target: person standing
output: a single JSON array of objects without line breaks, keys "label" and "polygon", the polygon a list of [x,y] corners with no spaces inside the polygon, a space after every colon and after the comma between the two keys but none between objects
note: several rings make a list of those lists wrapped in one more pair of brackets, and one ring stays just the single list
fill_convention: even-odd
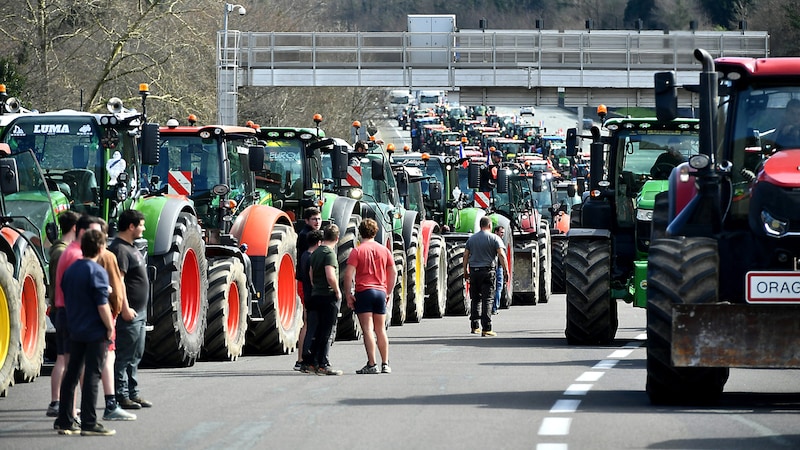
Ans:
[{"label": "person standing", "polygon": [[492,223],[489,217],[484,216],[479,220],[480,231],[475,233],[466,240],[463,269],[465,274],[469,278],[471,303],[470,314],[471,332],[475,334],[479,333],[482,327],[482,336],[496,336],[496,332],[492,330],[492,323],[490,313],[494,297],[495,283],[495,262],[499,261],[506,275],[509,272],[505,254],[505,246],[502,240],[495,234],[491,233],[491,227]]},{"label": "person standing", "polygon": [[342,375],[343,371],[331,369],[328,360],[328,356],[331,344],[330,338],[336,324],[341,302],[341,294],[339,286],[338,262],[335,247],[339,239],[339,229],[337,225],[331,223],[323,230],[323,240],[321,244],[312,254],[310,258],[310,276],[312,283],[312,291],[310,300],[307,305],[308,311],[308,336],[312,339],[309,358],[304,361],[308,373],[313,366],[317,375]]},{"label": "person standing", "polygon": [[144,257],[133,244],[135,240],[141,238],[145,229],[144,216],[140,211],[131,209],[121,212],[118,223],[118,234],[109,247],[110,251],[116,255],[122,277],[129,306],[136,312],[129,320],[123,316],[116,323],[116,337],[117,357],[114,369],[115,392],[119,405],[124,409],[139,409],[153,406],[151,402],[142,398],[139,391],[138,366],[144,354],[149,283]]},{"label": "person standing", "polygon": [[[496,280],[494,300],[492,311],[493,316],[497,314],[500,307],[500,302],[502,295],[503,286],[504,282],[504,276],[502,267],[499,263],[495,269],[495,274]],[[494,233],[502,240],[505,234],[505,229],[501,224],[495,227]]]},{"label": "person standing", "polygon": [[[359,224],[360,244],[350,252],[344,275],[344,288],[348,306],[357,314],[363,335],[364,344],[368,360],[364,367],[356,371],[357,374],[391,373],[389,362],[389,345],[386,330],[386,319],[387,303],[396,281],[397,272],[391,251],[374,240],[378,230],[378,226],[375,220],[367,218]],[[377,368],[375,356],[376,338],[378,350],[382,359],[381,369]]]},{"label": "person standing", "polygon": [[302,258],[311,245],[308,239],[308,235],[313,231],[320,230],[322,222],[321,214],[319,209],[315,207],[309,207],[304,210],[303,215],[305,222],[303,229],[299,232],[297,242],[297,261],[296,274],[295,278],[299,281],[298,286],[298,291],[303,307],[303,324],[299,332],[298,349],[300,350],[294,368],[295,372],[301,370],[303,358],[303,351],[305,347],[305,338],[307,331],[307,312],[305,306],[306,300],[311,296],[310,279],[306,284],[306,279],[308,279],[308,266],[302,269]]},{"label": "person standing", "polygon": [[[310,276],[310,259],[312,254],[319,246],[323,238],[323,232],[320,230],[312,230],[306,236],[309,247],[303,254],[299,256],[298,272],[298,277],[302,286],[302,292],[307,293],[305,301],[310,300],[312,289],[313,289]],[[300,367],[296,369],[308,373],[308,367],[302,364],[304,360],[308,360],[310,356],[312,339],[301,339],[298,345],[300,362]],[[303,331],[305,331],[307,319],[307,313],[304,305],[304,322]]]},{"label": "person standing", "polygon": [[[51,373],[51,400],[45,415],[49,417],[58,417],[60,386],[65,372],[69,351],[67,347],[69,342],[68,331],[65,327],[59,327],[65,323],[59,320],[59,315],[64,314],[63,307],[63,293],[56,283],[58,262],[65,249],[76,239],[76,225],[80,216],[72,210],[63,211],[58,217],[61,234],[61,238],[54,243],[49,252],[49,279],[52,280],[48,297],[50,301],[50,318],[56,329],[56,360]],[[60,292],[60,306],[56,304],[56,291]]]},{"label": "person standing", "polygon": [[71,415],[76,387],[83,367],[83,382],[81,390],[81,417],[80,434],[84,436],[108,436],[116,434],[114,430],[108,429],[98,422],[95,408],[101,371],[105,361],[108,343],[113,334],[113,320],[108,302],[109,286],[107,272],[96,262],[106,243],[105,235],[99,230],[87,230],[81,238],[81,249],[83,253],[83,259],[76,261],[65,271],[61,285],[64,295],[66,312],[70,333],[70,351],[71,355],[61,387],[59,411],[53,427],[61,434],[74,434],[78,432],[78,427]]}]

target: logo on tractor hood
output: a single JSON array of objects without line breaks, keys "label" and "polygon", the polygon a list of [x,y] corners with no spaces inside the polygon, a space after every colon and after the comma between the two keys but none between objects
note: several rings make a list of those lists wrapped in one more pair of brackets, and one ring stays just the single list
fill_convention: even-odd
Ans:
[{"label": "logo on tractor hood", "polygon": [[57,134],[69,134],[70,132],[69,125],[65,124],[35,124],[33,132],[35,134],[50,134],[48,135]]}]

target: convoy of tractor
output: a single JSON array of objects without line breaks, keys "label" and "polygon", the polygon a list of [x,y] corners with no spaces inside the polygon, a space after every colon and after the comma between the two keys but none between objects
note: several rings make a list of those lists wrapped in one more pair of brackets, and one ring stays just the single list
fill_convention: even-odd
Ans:
[{"label": "convoy of tractor", "polygon": [[[315,115],[313,128],[199,125],[192,115],[184,126],[172,118],[163,126],[147,122],[148,85],[140,85],[141,111],[126,108],[118,98],[109,100],[107,115],[69,110],[40,113],[25,110],[0,90],[0,393],[16,382],[31,382],[42,372],[48,330],[49,248],[58,237],[57,215],[68,209],[105,218],[113,235],[120,212],[131,207],[144,213],[146,233],[135,245],[146,256],[151,283],[144,361],[153,366],[189,366],[201,359],[234,360],[244,354],[284,354],[296,351],[304,312],[296,282],[297,241],[305,208],[319,207],[324,224],[338,224],[341,236],[335,252],[342,268],[358,242],[357,227],[367,217],[378,222],[377,241],[392,251],[398,271],[386,326],[469,313],[469,288],[463,270],[464,244],[485,215],[504,229],[509,271],[501,289],[501,308],[548,303],[552,293],[566,293],[566,341],[571,345],[607,345],[616,336],[618,300],[647,309],[647,391],[653,403],[715,401],[722,392],[730,367],[800,367],[796,352],[798,263],[796,181],[787,171],[800,165],[800,140],[774,125],[800,92],[793,76],[800,68],[797,58],[775,59],[769,69],[742,58],[711,59],[703,50],[694,51],[701,64],[699,119],[678,117],[674,73],[656,74],[656,118],[607,118],[604,105],[597,109],[602,122],[583,136],[571,128],[564,137],[543,135],[546,130],[526,117],[498,117],[492,108],[449,108],[440,103],[427,112],[410,104],[392,114],[410,134],[413,152],[379,140],[370,126],[365,141],[327,137],[320,127],[322,116]],[[357,340],[362,333],[355,313],[343,303],[335,338]],[[588,159],[578,150],[584,140],[590,149]],[[729,105],[715,113],[717,103]]]}]

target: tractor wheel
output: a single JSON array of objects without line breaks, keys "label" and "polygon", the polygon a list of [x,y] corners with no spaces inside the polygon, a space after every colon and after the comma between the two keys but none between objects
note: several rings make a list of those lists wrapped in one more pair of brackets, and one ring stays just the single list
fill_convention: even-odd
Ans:
[{"label": "tractor wheel", "polygon": [[209,283],[207,325],[203,353],[204,359],[219,360],[236,360],[241,354],[246,340],[249,300],[247,280],[243,263],[238,258],[217,258],[209,261]]},{"label": "tractor wheel", "polygon": [[447,257],[444,238],[438,234],[431,234],[430,246],[426,266],[426,289],[427,297],[425,305],[425,317],[434,318],[442,318],[446,312],[447,294]]},{"label": "tractor wheel", "polygon": [[551,295],[552,268],[551,265],[552,260],[550,228],[548,223],[542,221],[540,224],[540,232],[546,236],[539,241],[539,272],[540,276],[539,281],[539,294],[538,303],[548,303]]},{"label": "tractor wheel", "polygon": [[4,396],[6,390],[14,381],[14,373],[20,348],[20,305],[17,299],[20,295],[19,284],[13,276],[13,267],[8,261],[6,253],[0,253],[0,396]]},{"label": "tractor wheel", "polygon": [[466,283],[465,274],[463,269],[465,246],[463,242],[449,245],[447,249],[447,301],[446,314],[451,315],[464,316],[470,313],[469,297],[466,294]]},{"label": "tractor wheel", "polygon": [[425,262],[422,257],[423,253],[423,248],[420,241],[419,230],[419,225],[414,225],[412,232],[411,240],[406,251],[406,263],[407,293],[408,293],[406,321],[412,323],[419,323],[423,316],[425,300]]},{"label": "tractor wheel", "polygon": [[147,334],[144,358],[149,365],[178,367],[193,365],[201,350],[205,331],[208,305],[207,298],[208,289],[207,264],[202,233],[195,216],[187,213],[180,213],[172,236],[169,250],[166,254],[153,256],[152,260],[156,275],[152,281],[153,291],[152,307],[153,315],[149,320],[154,329]]},{"label": "tractor wheel", "polygon": [[580,228],[581,226],[582,203],[580,203],[572,206],[570,214],[570,229],[576,228]]},{"label": "tractor wheel", "polygon": [[605,345],[612,342],[617,330],[617,306],[616,299],[611,298],[610,283],[611,256],[610,241],[603,239],[579,239],[570,241],[565,262],[566,270],[567,325],[565,334],[570,345]]},{"label": "tractor wheel", "polygon": [[564,263],[565,261],[567,250],[567,244],[568,242],[565,236],[561,235],[555,238],[551,238],[551,271],[552,293],[557,294],[562,294],[566,292],[565,269]]},{"label": "tractor wheel", "polygon": [[531,251],[531,286],[529,291],[517,291],[513,293],[512,304],[517,305],[536,305],[539,295],[540,275],[540,251],[538,241],[526,241],[521,243],[522,249],[526,252]]},{"label": "tractor wheel", "polygon": [[[339,267],[340,281],[340,288],[342,293],[344,293],[343,287],[344,271],[351,251],[355,248],[358,236],[358,228],[361,222],[360,216],[352,216],[344,232],[340,234],[340,239],[337,245],[337,259]],[[340,308],[340,316],[336,328],[336,340],[357,340],[361,335],[361,330],[357,315],[348,307],[343,294],[343,298]]]},{"label": "tractor wheel", "polygon": [[256,354],[271,355],[288,354],[296,349],[302,324],[302,306],[297,291],[295,277],[296,246],[297,236],[291,225],[275,224],[270,237],[267,255],[264,266],[264,298],[258,303],[264,321],[254,321],[249,324],[247,332],[247,350]]},{"label": "tractor wheel", "polygon": [[19,308],[21,350],[18,355],[15,379],[19,382],[30,382],[39,376],[43,362],[46,328],[46,308],[44,274],[34,247],[27,247],[22,256],[20,267],[19,279],[21,284],[21,302]]},{"label": "tractor wheel", "polygon": [[647,332],[647,379],[646,390],[652,404],[706,404],[718,401],[729,375],[729,368],[673,367],[671,357],[672,335],[672,305],[708,303],[716,301],[718,297],[719,256],[716,241],[708,238],[690,238],[681,237],[653,240],[649,251],[648,266]]},{"label": "tractor wheel", "polygon": [[397,326],[401,326],[405,323],[407,315],[407,297],[408,289],[406,271],[407,271],[405,251],[402,248],[402,244],[398,245],[396,242],[393,257],[397,273],[397,277],[392,296],[392,310],[391,325]]}]

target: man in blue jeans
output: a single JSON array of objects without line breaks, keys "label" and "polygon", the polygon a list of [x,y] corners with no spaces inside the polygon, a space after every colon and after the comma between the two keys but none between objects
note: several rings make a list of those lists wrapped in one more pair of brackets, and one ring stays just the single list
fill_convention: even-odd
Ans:
[{"label": "man in blue jeans", "polygon": [[[498,310],[500,309],[500,302],[501,300],[504,282],[503,270],[501,265],[497,263],[496,268],[496,287],[493,307],[492,310],[492,314],[494,315],[498,314]],[[502,239],[503,239],[505,233],[505,229],[501,224],[495,227],[494,233]]]},{"label": "man in blue jeans", "polygon": [[134,241],[142,236],[145,229],[143,214],[137,210],[125,210],[120,214],[117,237],[108,248],[116,255],[124,283],[129,305],[135,311],[135,315],[131,321],[125,320],[122,316],[118,317],[116,328],[116,358],[114,372],[115,388],[118,404],[124,409],[139,409],[145,407],[151,407],[152,403],[142,398],[139,393],[138,366],[143,356],[145,345],[147,307],[149,284],[145,259],[141,252],[134,246]]}]

